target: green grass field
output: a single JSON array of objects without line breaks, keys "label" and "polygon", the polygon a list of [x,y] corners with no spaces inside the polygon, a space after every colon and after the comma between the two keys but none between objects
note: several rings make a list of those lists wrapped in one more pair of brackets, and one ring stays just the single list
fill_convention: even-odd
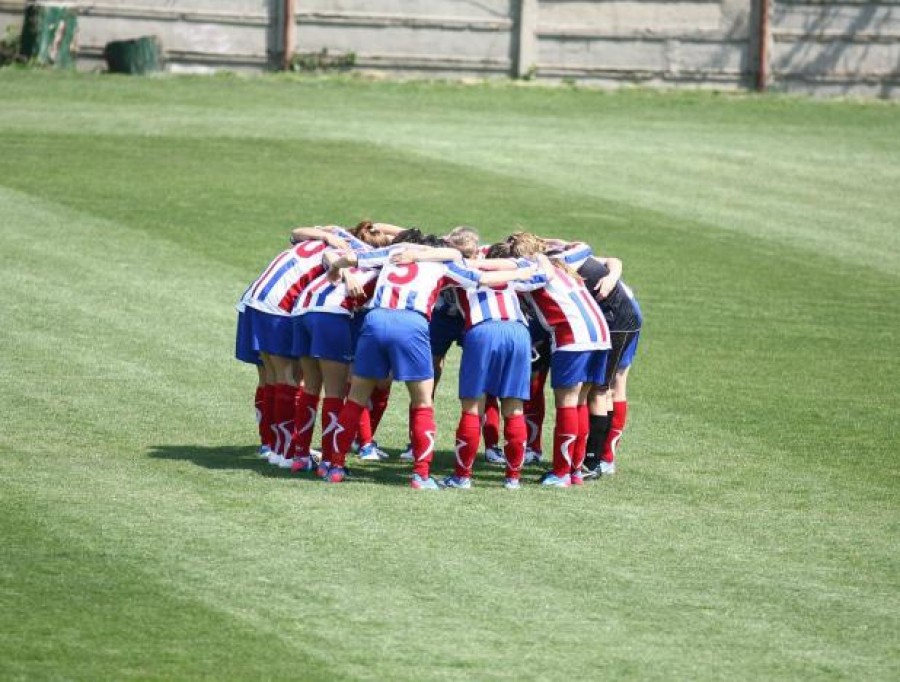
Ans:
[{"label": "green grass field", "polygon": [[[900,485],[898,422],[900,386],[900,109],[897,105],[690,93],[601,92],[578,89],[233,77],[133,79],[0,70],[0,402],[0,679],[821,679],[896,680],[900,675]],[[477,225],[488,240],[521,228],[590,242],[603,252],[621,256],[647,321],[630,385],[630,417],[617,476],[577,490],[502,489],[500,470],[480,467],[474,490],[415,493],[398,461],[357,466],[358,480],[335,487],[274,470],[254,458],[253,370],[233,360],[234,302],[297,224],[354,223],[364,216],[441,232],[459,223]],[[437,399],[440,476],[451,469],[457,350]],[[394,454],[405,445],[405,394],[396,388],[379,439]]]}]

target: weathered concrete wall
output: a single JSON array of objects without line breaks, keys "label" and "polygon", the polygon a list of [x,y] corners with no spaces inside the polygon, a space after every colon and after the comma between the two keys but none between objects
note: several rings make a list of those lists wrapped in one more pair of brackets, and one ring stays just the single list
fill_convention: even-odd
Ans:
[{"label": "weathered concrete wall", "polygon": [[315,52],[324,48],[330,51],[355,53],[357,68],[410,72],[507,77],[511,73],[513,54],[513,18],[518,0],[297,0],[296,52]]},{"label": "weathered concrete wall", "polygon": [[749,84],[755,69],[751,53],[750,2],[746,0],[604,0],[597,2],[578,0],[540,0],[538,16],[536,72],[538,76],[571,78],[603,82],[643,82],[651,84],[709,84],[718,87],[737,87]]},{"label": "weathered concrete wall", "polygon": [[900,0],[865,1],[855,0],[779,0],[774,6],[771,17],[771,54],[770,65],[773,88],[787,91],[827,94],[900,97]]},{"label": "weathered concrete wall", "polygon": [[[293,51],[303,54],[326,50],[332,55],[354,53],[356,70],[432,76],[521,77],[602,84],[639,83],[650,85],[731,88],[754,87],[759,69],[759,32],[761,0],[295,0]],[[825,94],[899,95],[900,86],[900,0],[770,0],[770,34],[767,41],[769,85],[774,89]],[[283,0],[79,0],[80,44],[79,68],[102,68],[102,50],[106,42],[154,34],[161,38],[171,70],[235,69],[257,71],[278,66],[282,52]],[[25,0],[0,0],[0,34],[9,23],[20,23]]]}]

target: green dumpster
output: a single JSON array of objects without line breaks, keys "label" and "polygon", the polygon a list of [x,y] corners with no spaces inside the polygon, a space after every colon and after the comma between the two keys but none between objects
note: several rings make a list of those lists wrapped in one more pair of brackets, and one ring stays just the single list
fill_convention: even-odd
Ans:
[{"label": "green dumpster", "polygon": [[160,40],[155,36],[145,36],[133,40],[115,41],[105,44],[104,55],[109,71],[113,73],[136,74],[144,74],[162,70],[164,62],[163,50]]}]

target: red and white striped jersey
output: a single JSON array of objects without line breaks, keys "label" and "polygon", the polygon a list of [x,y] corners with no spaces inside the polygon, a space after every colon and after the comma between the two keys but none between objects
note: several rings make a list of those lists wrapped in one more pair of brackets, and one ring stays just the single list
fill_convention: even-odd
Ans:
[{"label": "red and white striped jersey", "polygon": [[598,305],[581,281],[556,268],[554,277],[542,288],[526,294],[542,326],[551,333],[551,350],[601,350],[610,348],[610,339],[607,324]]},{"label": "red and white striped jersey", "polygon": [[324,272],[316,278],[306,287],[298,298],[293,311],[293,315],[301,315],[307,312],[321,312],[350,315],[356,309],[362,306],[373,295],[378,274],[378,270],[362,270],[358,268],[351,268],[347,271],[354,276],[365,292],[362,298],[358,299],[349,297],[346,286],[342,280],[334,284],[328,277],[328,273]]},{"label": "red and white striped jersey", "polygon": [[465,287],[478,286],[481,276],[479,272],[468,270],[453,262],[424,262],[404,264],[395,264],[390,262],[390,256],[396,249],[405,249],[407,245],[399,245],[358,254],[358,266],[363,269],[381,268],[376,283],[374,294],[368,305],[371,308],[406,309],[418,312],[430,319],[431,313],[440,290],[445,286],[454,285]]},{"label": "red and white striped jersey", "polygon": [[[245,305],[261,311],[277,315],[287,316],[291,315],[300,293],[316,278],[324,272],[322,257],[325,252],[334,250],[324,242],[315,239],[302,241],[279,254],[245,292],[238,305],[239,310]],[[354,250],[370,249],[367,245],[345,230],[337,229],[334,233],[349,242]]]},{"label": "red and white striped jersey", "polygon": [[[546,274],[540,273],[527,280],[509,282],[494,286],[479,286],[472,288],[454,288],[458,307],[463,313],[467,330],[485,321],[518,321],[527,326],[528,322],[522,310],[519,300],[519,293],[531,292],[546,285],[548,280]],[[527,267],[532,264],[526,261],[520,264],[520,268]]]}]

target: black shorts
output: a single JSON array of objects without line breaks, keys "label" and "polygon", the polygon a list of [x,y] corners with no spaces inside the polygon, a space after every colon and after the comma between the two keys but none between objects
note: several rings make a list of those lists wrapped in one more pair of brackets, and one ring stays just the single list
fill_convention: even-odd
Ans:
[{"label": "black shorts", "polygon": [[611,348],[609,352],[604,383],[604,387],[609,387],[617,372],[621,361],[625,352],[632,340],[636,337],[639,331],[610,331]]}]

